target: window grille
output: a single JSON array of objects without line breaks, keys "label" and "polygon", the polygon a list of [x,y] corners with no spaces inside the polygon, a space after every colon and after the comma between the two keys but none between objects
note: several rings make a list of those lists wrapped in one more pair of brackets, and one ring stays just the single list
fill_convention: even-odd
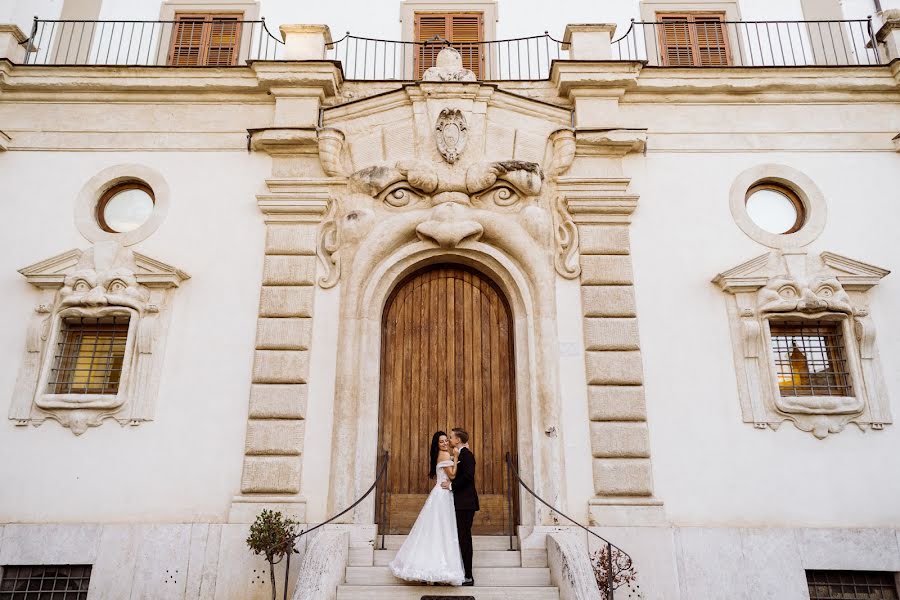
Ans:
[{"label": "window grille", "polygon": [[92,565],[17,565],[3,567],[0,583],[0,600],[87,600]]},{"label": "window grille", "polygon": [[810,600],[898,600],[898,592],[894,574],[889,572],[865,571],[807,570],[806,574]]},{"label": "window grille", "polygon": [[780,396],[852,396],[853,392],[840,321],[799,320],[795,321],[770,321],[771,344],[776,370]]},{"label": "window grille", "polygon": [[129,316],[115,316],[100,318],[77,317],[64,319],[59,333],[54,363],[49,379],[49,394],[117,394],[122,371],[129,326]]}]

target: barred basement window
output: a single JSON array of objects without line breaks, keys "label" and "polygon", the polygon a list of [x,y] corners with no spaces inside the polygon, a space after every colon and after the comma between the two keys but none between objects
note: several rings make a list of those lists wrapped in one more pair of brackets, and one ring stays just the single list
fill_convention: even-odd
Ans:
[{"label": "barred basement window", "polygon": [[781,396],[840,396],[847,397],[853,395],[848,362],[846,356],[841,321],[808,320],[786,321],[771,320],[770,324],[771,344],[776,370],[778,385]]},{"label": "barred basement window", "polygon": [[49,394],[117,394],[123,366],[129,325],[129,316],[119,316],[98,318],[78,317],[68,317],[63,319],[58,338],[54,363],[49,380]]},{"label": "barred basement window", "polygon": [[866,571],[806,570],[810,600],[898,600],[898,592],[894,574],[889,572]]},{"label": "barred basement window", "polygon": [[92,565],[17,565],[3,567],[0,583],[0,600],[87,600],[88,590]]}]

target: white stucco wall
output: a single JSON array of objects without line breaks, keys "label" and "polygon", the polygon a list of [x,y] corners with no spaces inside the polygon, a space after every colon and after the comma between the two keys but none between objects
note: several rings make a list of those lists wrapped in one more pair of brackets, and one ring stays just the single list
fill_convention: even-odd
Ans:
[{"label": "white stucco wall", "polygon": [[6,416],[24,346],[25,324],[39,295],[15,270],[76,247],[89,247],[74,226],[74,203],[81,186],[101,169],[124,162],[145,164],[159,171],[169,183],[172,203],[166,220],[155,234],[132,249],[186,270],[192,277],[175,292],[155,421],[136,427],[121,427],[111,420],[77,437],[51,420],[39,428],[15,427],[8,420],[0,430],[0,454],[8,458],[0,463],[0,521],[129,521],[136,522],[223,520],[240,479],[261,270],[264,228],[255,197],[269,168],[266,155],[229,152],[7,152],[0,161],[0,178],[4,183],[2,251],[0,255],[0,279],[4,309],[0,315],[0,413]]}]

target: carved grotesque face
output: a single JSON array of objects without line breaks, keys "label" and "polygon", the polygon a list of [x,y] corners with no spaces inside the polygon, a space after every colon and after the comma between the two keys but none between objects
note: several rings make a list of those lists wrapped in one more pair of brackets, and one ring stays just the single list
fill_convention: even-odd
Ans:
[{"label": "carved grotesque face", "polygon": [[59,291],[60,303],[62,307],[86,307],[93,308],[107,306],[124,306],[140,311],[150,297],[148,291],[140,286],[130,270],[123,268],[114,268],[107,271],[98,272],[92,269],[85,269],[77,271],[67,276],[63,286]]},{"label": "carved grotesque face", "polygon": [[782,276],[771,279],[767,285],[759,291],[760,312],[799,312],[809,314],[824,312],[840,312],[850,314],[852,310],[849,297],[838,280],[832,277],[818,276],[807,281],[803,281]]}]

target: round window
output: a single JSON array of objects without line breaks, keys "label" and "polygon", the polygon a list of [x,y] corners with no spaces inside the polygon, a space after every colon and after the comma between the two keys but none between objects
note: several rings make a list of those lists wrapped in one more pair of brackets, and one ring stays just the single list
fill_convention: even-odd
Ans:
[{"label": "round window", "polygon": [[153,193],[149,186],[141,182],[132,181],[115,185],[103,194],[97,206],[97,219],[100,226],[104,231],[115,233],[125,233],[137,229],[149,219],[153,210],[155,201]]},{"label": "round window", "polygon": [[748,190],[745,201],[747,214],[756,225],[765,231],[774,234],[789,234],[798,231],[803,225],[805,221],[805,212],[803,204],[797,195],[789,189],[781,185],[770,183],[762,183],[753,186]]}]

